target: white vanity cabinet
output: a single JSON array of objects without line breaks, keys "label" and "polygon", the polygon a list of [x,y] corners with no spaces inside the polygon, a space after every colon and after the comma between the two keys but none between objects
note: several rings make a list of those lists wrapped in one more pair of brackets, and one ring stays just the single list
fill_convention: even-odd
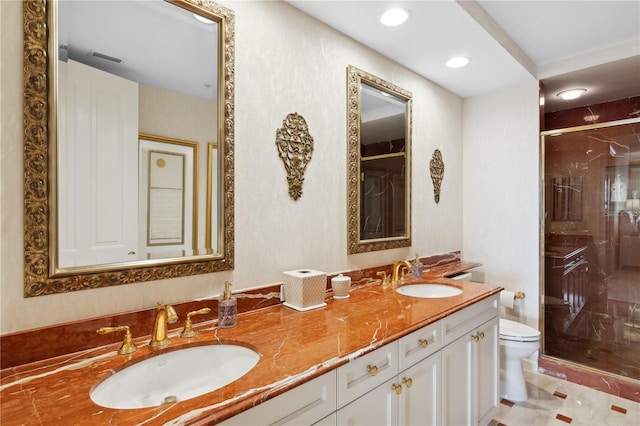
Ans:
[{"label": "white vanity cabinet", "polygon": [[[377,350],[338,369],[338,402],[337,425],[441,425],[440,383],[441,377],[440,351],[441,345],[441,322],[436,322],[412,333],[391,344]],[[378,375],[364,379],[364,372],[371,372],[372,367],[380,371],[375,364],[398,358],[392,375],[391,367],[385,369],[384,382],[379,385],[380,379],[374,380]],[[342,400],[341,395],[350,395]],[[348,392],[355,389],[359,392]]]},{"label": "white vanity cabinet", "polygon": [[276,397],[228,419],[219,424],[224,425],[236,425],[240,426],[255,425],[310,425],[314,424],[323,425],[336,424],[332,421],[336,408],[336,370],[327,373],[286,392]]},{"label": "white vanity cabinet", "polygon": [[442,321],[437,321],[405,336],[398,341],[399,349],[399,369],[398,382],[404,387],[399,399],[398,425],[442,425],[441,396],[441,358],[440,351],[442,347]]},{"label": "white vanity cabinet", "polygon": [[445,346],[442,352],[442,378],[443,424],[460,425],[484,425],[490,422],[498,409],[499,397],[499,362],[498,297],[494,296],[477,303],[444,319],[443,320],[443,338]]},{"label": "white vanity cabinet", "polygon": [[372,426],[377,425],[487,425],[499,409],[499,360],[498,295],[481,301],[345,364],[335,370],[291,390],[222,423],[226,425],[272,424]]}]

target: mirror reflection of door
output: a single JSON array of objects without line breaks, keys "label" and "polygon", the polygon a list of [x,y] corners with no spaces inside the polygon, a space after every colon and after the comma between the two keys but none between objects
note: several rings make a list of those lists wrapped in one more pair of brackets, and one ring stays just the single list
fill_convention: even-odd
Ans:
[{"label": "mirror reflection of door", "polygon": [[198,185],[196,161],[199,151],[197,142],[178,140],[150,135],[141,134],[139,144],[139,224],[140,256],[149,259],[180,257],[197,253],[199,245],[198,224]]},{"label": "mirror reflection of door", "polygon": [[370,85],[361,83],[360,164],[361,179],[360,198],[360,240],[367,240],[403,236],[407,234],[406,219],[406,164],[407,160],[406,149],[406,102]]},{"label": "mirror reflection of door", "polygon": [[58,170],[59,266],[66,267],[121,262],[137,259],[138,244],[137,237],[137,186],[129,183],[137,181],[138,93],[138,84],[74,61],[59,63],[60,104],[67,106],[60,113],[64,120],[60,126]]},{"label": "mirror reflection of door", "polygon": [[365,240],[405,235],[405,214],[404,193],[405,189],[404,164],[404,155],[395,157],[367,159],[363,158],[361,167],[362,177],[362,185],[361,192],[362,196],[361,211],[361,238]]},{"label": "mirror reflection of door", "polygon": [[[58,174],[57,178],[58,212],[58,268],[77,267],[141,261],[151,258],[160,259],[219,253],[217,212],[220,201],[212,198],[218,191],[207,187],[207,183],[218,184],[209,175],[218,176],[218,166],[209,162],[207,145],[218,140],[218,33],[221,26],[215,21],[199,19],[191,11],[161,0],[135,1],[96,1],[57,1],[57,90]],[[138,220],[140,200],[145,201],[145,192],[138,192],[138,137],[141,133],[197,142],[200,148],[189,169],[199,174],[187,180],[185,190],[193,191],[198,199],[186,204],[197,211],[180,214],[180,225],[186,235],[178,250],[151,250],[146,233],[150,222],[156,230],[158,221]],[[182,212],[184,202],[170,207]]]}]

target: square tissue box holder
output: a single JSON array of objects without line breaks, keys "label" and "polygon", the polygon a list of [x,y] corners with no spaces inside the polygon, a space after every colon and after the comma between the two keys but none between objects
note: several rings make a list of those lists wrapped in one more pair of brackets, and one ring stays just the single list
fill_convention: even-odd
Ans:
[{"label": "square tissue box holder", "polygon": [[283,305],[299,311],[305,311],[327,306],[324,300],[326,292],[326,273],[324,272],[307,269],[288,271],[284,272],[284,295],[285,301]]}]

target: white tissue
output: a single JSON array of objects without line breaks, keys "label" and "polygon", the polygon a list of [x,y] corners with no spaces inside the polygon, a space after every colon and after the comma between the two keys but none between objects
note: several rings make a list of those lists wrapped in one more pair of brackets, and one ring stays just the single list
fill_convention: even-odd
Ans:
[{"label": "white tissue", "polygon": [[515,300],[515,293],[511,291],[503,290],[500,294],[500,306],[507,307],[505,308],[513,309]]}]

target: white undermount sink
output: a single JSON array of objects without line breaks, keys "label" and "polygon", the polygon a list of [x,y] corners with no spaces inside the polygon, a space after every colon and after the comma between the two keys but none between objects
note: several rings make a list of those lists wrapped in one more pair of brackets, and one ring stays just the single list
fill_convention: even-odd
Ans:
[{"label": "white undermount sink", "polygon": [[454,296],[462,294],[462,290],[456,287],[448,285],[433,283],[420,283],[416,284],[410,284],[397,287],[395,290],[399,293],[406,296],[421,298],[442,298]]},{"label": "white undermount sink", "polygon": [[218,389],[240,378],[250,371],[258,362],[260,355],[253,350],[243,346],[222,344],[192,347],[178,350],[149,358],[128,367],[109,377],[91,391],[90,396],[94,403],[107,408],[124,409],[151,407],[187,400]]}]

